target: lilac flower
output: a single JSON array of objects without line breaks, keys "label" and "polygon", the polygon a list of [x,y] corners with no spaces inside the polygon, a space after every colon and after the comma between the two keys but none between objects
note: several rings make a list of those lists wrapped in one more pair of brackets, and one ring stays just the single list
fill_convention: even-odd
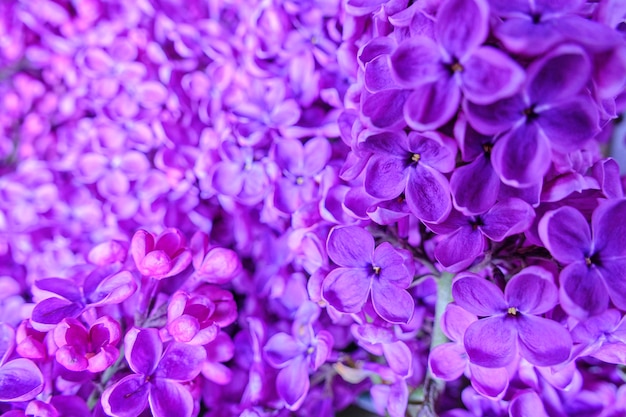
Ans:
[{"label": "lilac flower", "polygon": [[275,145],[274,151],[276,163],[282,171],[283,176],[277,180],[274,193],[274,203],[277,209],[285,213],[292,213],[311,200],[316,196],[318,186],[314,177],[326,166],[331,154],[331,148],[326,138],[315,138],[308,141],[303,145],[299,140],[284,138]]},{"label": "lilac flower", "polygon": [[600,314],[608,308],[609,298],[619,309],[626,310],[626,257],[623,252],[626,245],[626,232],[621,221],[626,215],[626,199],[605,200],[593,212],[590,228],[586,219],[578,210],[567,206],[548,212],[539,223],[539,234],[542,241],[555,259],[566,266],[560,273],[560,297],[563,308],[570,314],[580,318]]},{"label": "lilac flower", "polygon": [[182,233],[178,229],[172,228],[164,231],[156,237],[152,234],[144,230],[138,230],[134,235],[131,241],[130,251],[136,266],[140,273],[145,276],[149,276],[156,279],[160,279],[173,276],[182,272],[191,262],[192,258],[191,253],[186,247],[186,242]]},{"label": "lilac flower", "polygon": [[173,342],[164,346],[159,337],[158,330],[134,328],[127,332],[124,339],[125,357],[131,369],[134,373],[123,378],[105,390],[101,398],[102,406],[107,414],[116,417],[138,417],[149,404],[154,416],[161,417],[171,415],[173,409],[178,415],[190,417],[194,409],[191,393],[180,383],[190,381],[199,374],[203,362],[206,358],[206,352],[202,347]]},{"label": "lilac flower", "polygon": [[199,231],[192,236],[190,243],[190,247],[192,254],[192,261],[195,271],[194,275],[185,283],[185,288],[191,288],[199,281],[215,284],[225,284],[229,282],[241,272],[242,267],[241,262],[237,253],[230,249],[210,245],[208,235]]},{"label": "lilac flower", "polygon": [[77,319],[67,318],[60,322],[54,330],[54,340],[59,349],[56,352],[56,358],[58,362],[70,370],[79,372],[86,370],[93,373],[104,371],[117,360],[119,352],[116,346],[120,339],[121,335],[119,324],[109,316],[102,316],[92,324],[88,330]]},{"label": "lilac flower", "polygon": [[411,284],[414,267],[406,254],[396,249],[389,242],[384,242],[376,248],[373,237],[364,229],[354,226],[334,228],[330,233],[327,244],[328,256],[340,267],[331,271],[324,280],[322,290],[324,299],[339,311],[349,313],[356,313],[360,311],[371,292],[372,302],[377,313],[384,319],[393,323],[408,323],[413,313],[415,305],[414,301],[406,289]]},{"label": "lilac flower", "polygon": [[526,84],[522,92],[512,97],[504,99],[488,105],[480,105],[465,101],[464,106],[469,122],[475,129],[484,134],[493,134],[504,133],[495,144],[492,153],[492,162],[494,168],[504,183],[517,187],[527,187],[539,184],[550,166],[552,149],[559,152],[567,152],[575,150],[594,137],[599,131],[599,119],[597,105],[584,89],[589,80],[591,68],[589,59],[583,49],[570,45],[565,45],[556,49],[535,62],[528,68]]},{"label": "lilac flower", "polygon": [[367,323],[360,325],[355,324],[351,326],[351,331],[361,346],[369,352],[377,356],[384,356],[390,369],[394,371],[399,377],[404,378],[410,377],[413,373],[413,359],[411,355],[411,351],[407,344],[394,335],[392,330],[381,327],[374,324]]},{"label": "lilac flower", "polygon": [[486,317],[471,324],[465,332],[464,344],[471,363],[490,368],[496,368],[509,365],[519,354],[535,366],[550,366],[564,362],[569,358],[572,342],[569,332],[559,323],[539,316],[555,307],[558,301],[558,291],[549,272],[541,267],[532,266],[525,269],[515,275],[507,284],[504,293],[494,284],[474,274],[464,273],[453,283],[452,292],[455,302],[465,310],[480,317]]},{"label": "lilac flower", "polygon": [[456,154],[456,146],[448,137],[435,133],[420,134],[413,132],[407,136],[404,132],[387,132],[368,137],[363,144],[362,148],[373,153],[367,166],[364,185],[367,192],[374,197],[387,200],[395,198],[404,193],[407,204],[413,214],[421,220],[437,223],[446,218],[452,206],[448,182],[443,174],[454,169]]},{"label": "lilac flower", "polygon": [[598,315],[591,317],[584,321],[577,324],[572,330],[571,335],[575,344],[574,353],[577,357],[590,356],[596,358],[604,362],[617,364],[622,363],[626,360],[626,321],[617,310],[610,309]]},{"label": "lilac flower", "polygon": [[534,211],[527,203],[519,199],[512,198],[498,203],[485,213],[479,215],[466,217],[457,212],[452,212],[448,218],[441,224],[427,224],[432,230],[445,236],[438,243],[435,250],[435,257],[447,271],[458,272],[469,266],[476,258],[482,254],[488,243],[488,239],[499,243],[508,236],[525,231],[531,224],[534,217]]},{"label": "lilac flower", "polygon": [[277,375],[276,384],[277,391],[286,403],[288,408],[296,411],[302,404],[310,386],[309,377],[309,370],[316,370],[323,364],[331,353],[334,341],[332,335],[324,330],[314,332],[313,325],[319,316],[320,310],[314,303],[306,302],[297,310],[292,327],[292,334],[282,333],[277,333],[268,340],[264,348],[265,357],[272,366],[281,369]]},{"label": "lilac flower", "polygon": [[440,5],[434,29],[437,43],[425,36],[410,38],[400,44],[391,58],[393,73],[402,86],[415,89],[408,98],[404,107],[404,112],[407,123],[414,129],[422,131],[438,128],[450,120],[457,110],[462,92],[466,99],[474,103],[487,104],[512,95],[517,92],[524,80],[524,73],[517,63],[501,51],[489,46],[481,46],[486,39],[489,28],[489,7],[486,0],[447,0]]}]

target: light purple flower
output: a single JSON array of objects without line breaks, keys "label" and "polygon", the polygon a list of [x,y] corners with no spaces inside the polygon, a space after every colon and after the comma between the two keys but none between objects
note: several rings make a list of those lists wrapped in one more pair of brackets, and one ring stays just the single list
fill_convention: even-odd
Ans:
[{"label": "light purple flower", "polygon": [[138,417],[148,405],[155,417],[170,416],[174,409],[179,416],[191,417],[194,408],[192,394],[180,383],[192,380],[199,374],[203,362],[206,358],[206,353],[203,347],[173,342],[164,346],[159,337],[158,330],[153,328],[147,329],[132,328],[124,337],[125,357],[131,369],[134,373],[123,378],[105,390],[101,398],[102,406],[107,414],[116,417]]},{"label": "light purple flower", "polygon": [[182,233],[177,229],[171,228],[165,230],[156,237],[152,234],[144,230],[138,230],[134,235],[131,241],[130,251],[137,268],[142,275],[151,277],[157,279],[161,279],[173,276],[182,272],[191,262],[192,258],[190,250],[186,246],[186,240]]}]

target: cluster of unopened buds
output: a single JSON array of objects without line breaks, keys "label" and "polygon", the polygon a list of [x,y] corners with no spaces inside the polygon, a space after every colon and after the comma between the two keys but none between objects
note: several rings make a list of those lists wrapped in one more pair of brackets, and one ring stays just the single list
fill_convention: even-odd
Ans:
[{"label": "cluster of unopened buds", "polygon": [[7,417],[231,417],[388,415],[392,417],[615,417],[626,415],[626,201],[619,164],[608,155],[625,141],[620,117],[626,110],[626,2],[621,0],[1,0],[0,5],[0,416]]}]

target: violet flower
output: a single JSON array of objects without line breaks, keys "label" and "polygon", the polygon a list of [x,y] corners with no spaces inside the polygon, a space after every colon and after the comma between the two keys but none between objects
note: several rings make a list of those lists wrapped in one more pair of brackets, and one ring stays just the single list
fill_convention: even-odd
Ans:
[{"label": "violet flower", "polygon": [[340,267],[331,271],[324,280],[322,289],[323,297],[329,304],[341,312],[352,313],[359,312],[367,300],[370,293],[375,311],[384,319],[392,323],[408,323],[413,314],[415,302],[406,289],[411,284],[414,268],[411,256],[384,242],[375,248],[374,238],[364,229],[355,226],[335,227],[328,237],[327,252],[331,260]]},{"label": "violet flower", "polygon": [[495,368],[507,366],[515,360],[518,353],[535,366],[551,366],[564,362],[569,358],[572,342],[569,332],[559,323],[539,316],[555,307],[558,301],[558,291],[549,272],[541,267],[531,266],[516,274],[507,284],[504,293],[494,284],[476,275],[469,273],[461,274],[452,287],[452,294],[456,303],[465,310],[480,317],[486,317],[471,324],[465,332],[464,344],[471,362],[488,368]]},{"label": "violet flower", "polygon": [[277,375],[276,386],[278,393],[286,403],[289,409],[296,410],[301,406],[310,387],[309,376],[309,370],[315,371],[326,361],[332,350],[334,341],[332,335],[327,330],[314,331],[313,324],[317,321],[320,311],[318,306],[311,302],[306,302],[297,310],[292,327],[291,334],[283,333],[277,333],[268,340],[264,348],[265,357],[272,367],[281,369]]},{"label": "violet flower", "polygon": [[170,416],[174,409],[179,416],[191,417],[194,408],[193,399],[187,388],[181,384],[195,378],[200,372],[203,363],[206,359],[206,351],[201,347],[172,342],[164,346],[159,337],[158,330],[153,328],[145,329],[134,328],[127,332],[124,339],[125,357],[131,369],[134,373],[123,378],[105,390],[101,398],[103,409],[109,415],[115,417],[138,417],[148,405],[155,417]]},{"label": "violet flower", "polygon": [[15,339],[15,332],[11,327],[4,323],[0,323],[0,403],[5,402],[17,402],[26,401],[35,398],[42,390],[44,386],[44,380],[41,372],[35,363],[28,359],[20,358],[9,360],[13,351]]},{"label": "violet flower", "polygon": [[137,268],[142,275],[151,277],[157,279],[161,279],[173,276],[179,274],[190,264],[192,259],[191,252],[187,249],[185,239],[182,233],[178,229],[170,228],[156,236],[144,230],[138,230],[134,235],[131,241],[130,251]]},{"label": "violet flower", "polygon": [[608,308],[609,298],[619,309],[626,310],[626,257],[623,250],[626,245],[626,229],[622,220],[626,216],[626,199],[605,200],[593,212],[590,229],[588,222],[578,210],[567,206],[548,212],[539,223],[539,236],[554,258],[565,266],[560,275],[560,297],[563,308],[570,314],[580,318],[600,314]]}]

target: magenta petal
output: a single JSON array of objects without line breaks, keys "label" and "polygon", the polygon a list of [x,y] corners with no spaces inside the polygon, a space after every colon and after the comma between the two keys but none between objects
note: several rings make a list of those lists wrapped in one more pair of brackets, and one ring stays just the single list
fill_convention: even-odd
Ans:
[{"label": "magenta petal", "polygon": [[201,265],[198,270],[198,273],[202,275],[203,279],[210,283],[217,284],[224,284],[233,279],[236,274],[241,270],[241,264],[239,258],[236,252],[227,248],[215,247],[210,250],[206,255]]},{"label": "magenta petal", "polygon": [[372,302],[375,310],[382,318],[391,323],[408,323],[412,317],[415,307],[415,302],[411,296],[406,290],[396,287],[395,285],[380,281],[375,279],[372,284]]},{"label": "magenta petal", "polygon": [[587,267],[584,262],[577,262],[569,265],[561,271],[560,278],[561,285],[560,292],[561,302],[565,311],[574,316],[580,318],[584,318],[590,315],[596,315],[602,313],[608,308],[609,300],[609,294],[600,271],[595,267]]},{"label": "magenta petal", "polygon": [[167,346],[155,370],[155,377],[164,378],[171,380],[184,382],[195,378],[199,373],[203,363],[206,359],[206,350],[201,346],[191,345],[183,343],[171,342]]},{"label": "magenta petal", "polygon": [[548,140],[543,133],[539,131],[534,124],[524,124],[499,139],[494,146],[492,154],[493,167],[500,176],[503,182],[514,187],[528,187],[540,183],[550,166],[551,158],[551,152]]},{"label": "magenta petal", "polygon": [[287,408],[294,410],[299,408],[303,401],[309,389],[310,383],[309,378],[307,361],[302,357],[298,357],[279,372],[276,381],[276,388],[279,394],[287,404]]},{"label": "magenta petal", "polygon": [[146,231],[139,229],[133,236],[131,242],[130,248],[130,252],[136,265],[139,265],[142,259],[145,257],[147,252],[153,250],[155,242],[153,235]]},{"label": "magenta petal", "polygon": [[480,226],[480,230],[490,239],[494,241],[501,241],[508,236],[526,231],[530,226],[535,216],[534,211],[530,205],[524,201],[516,198],[511,198],[497,203],[486,213],[482,217],[484,225]]},{"label": "magenta petal", "polygon": [[447,0],[441,4],[437,14],[437,20],[435,24],[435,30],[437,39],[448,53],[452,56],[461,59],[476,48],[483,43],[487,36],[489,28],[488,20],[489,16],[489,6],[485,0]]},{"label": "magenta petal", "polygon": [[270,365],[276,368],[284,368],[292,360],[297,356],[304,353],[304,347],[298,344],[292,336],[282,332],[274,335],[268,340],[264,348],[265,356]]},{"label": "magenta petal", "polygon": [[455,303],[467,311],[478,316],[489,316],[507,311],[507,305],[504,299],[502,292],[496,285],[485,279],[474,275],[464,274],[455,281],[452,286],[452,293]]},{"label": "magenta petal", "polygon": [[428,358],[430,368],[434,376],[442,379],[446,381],[451,381],[460,377],[464,372],[468,364],[468,359],[465,350],[461,344],[453,343],[445,343],[435,347],[430,353]]},{"label": "magenta petal", "polygon": [[104,392],[101,399],[102,406],[106,414],[116,417],[137,417],[144,411],[148,404],[148,395],[150,386],[141,375],[128,375],[106,390]]},{"label": "magenta petal", "polygon": [[364,269],[348,268],[337,268],[329,273],[323,282],[322,292],[325,300],[339,311],[349,313],[355,313],[359,312],[366,301],[370,291],[371,281],[371,276],[369,272]]},{"label": "magenta petal", "polygon": [[410,170],[406,188],[406,198],[407,204],[413,214],[419,219],[427,222],[438,223],[444,220],[450,212],[452,207],[452,202],[447,179],[439,172],[424,164],[418,164],[416,167]]},{"label": "magenta petal", "polygon": [[522,312],[536,315],[545,313],[555,307],[558,302],[558,290],[555,284],[551,280],[551,275],[549,271],[537,266],[531,266],[526,268],[514,276],[507,284],[505,291],[505,298],[508,305],[513,307]]},{"label": "magenta petal", "polygon": [[566,361],[569,357],[572,346],[572,341],[569,332],[560,324],[554,321],[540,317],[522,314],[514,320],[518,331],[520,352],[521,356],[536,366],[552,366]]},{"label": "magenta petal", "polygon": [[515,360],[517,353],[517,332],[513,326],[506,322],[503,316],[496,316],[480,320],[470,325],[465,334],[464,343],[467,352],[472,363],[489,368],[496,368],[505,367]]},{"label": "magenta petal", "polygon": [[8,362],[0,366],[0,401],[15,402],[27,401],[34,398],[43,388],[43,376],[36,364],[29,359],[19,358]]},{"label": "magenta petal", "polygon": [[126,360],[133,371],[139,374],[147,375],[151,375],[155,369],[161,357],[163,350],[163,346],[159,336],[158,330],[154,328],[144,329],[134,328],[128,331],[124,339],[125,351]]},{"label": "magenta petal", "polygon": [[354,226],[348,226],[346,227],[335,227],[330,233],[327,244],[327,251],[330,258],[335,264],[346,267],[366,267],[371,265],[374,248],[374,240],[370,233],[362,228]]},{"label": "magenta petal", "polygon": [[474,364],[469,364],[472,385],[477,392],[489,398],[498,398],[504,394],[509,385],[509,377],[506,368],[488,368],[479,366]]},{"label": "magenta petal", "polygon": [[424,84],[416,87],[406,100],[404,107],[404,117],[408,125],[415,130],[420,131],[434,130],[442,126],[450,120],[457,111],[461,96],[461,90],[453,77],[445,76],[431,83]]},{"label": "magenta petal", "polygon": [[507,55],[497,49],[490,47],[481,47],[473,53],[463,65],[465,69],[461,72],[462,88],[465,96],[469,101],[479,104],[487,104],[492,103],[503,98],[511,96],[519,90],[525,79],[525,74],[523,69]]},{"label": "magenta petal", "polygon": [[157,379],[152,385],[149,395],[149,403],[154,417],[169,417],[174,414],[181,417],[191,417],[194,409],[194,403],[192,395],[187,388],[175,382]]},{"label": "magenta petal", "polygon": [[592,243],[591,240],[591,234],[588,223],[582,214],[577,210],[568,206],[566,206],[546,213],[539,222],[538,231],[540,237],[543,243],[555,259],[562,263],[568,264],[574,262],[583,260],[586,256],[590,255]]}]

